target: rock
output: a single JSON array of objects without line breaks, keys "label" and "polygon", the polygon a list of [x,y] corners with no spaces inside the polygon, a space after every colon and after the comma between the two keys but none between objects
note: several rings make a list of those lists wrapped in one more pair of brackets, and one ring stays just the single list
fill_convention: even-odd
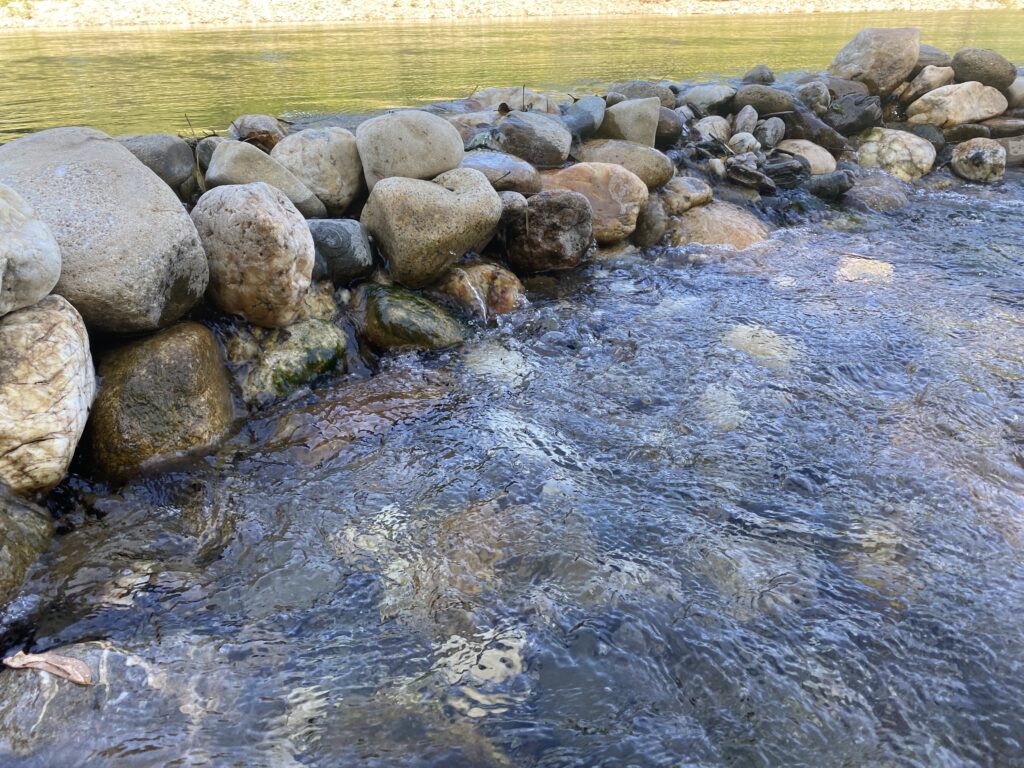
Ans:
[{"label": "rock", "polygon": [[676,105],[676,94],[666,85],[650,81],[634,80],[613,87],[614,91],[623,94],[627,100],[636,100],[650,98],[658,98],[662,106],[673,110]]},{"label": "rock", "polygon": [[838,199],[853,187],[855,182],[855,176],[851,170],[837,170],[832,172],[813,176],[803,185],[806,190],[817,197],[827,200],[834,200]]},{"label": "rock", "polygon": [[722,339],[725,344],[735,350],[751,357],[759,364],[767,368],[780,371],[787,370],[800,354],[788,338],[768,328],[758,325],[737,324],[731,327]]},{"label": "rock", "polygon": [[996,117],[985,121],[981,124],[988,129],[991,138],[1002,138],[1018,136],[1024,136],[1024,118]]},{"label": "rock", "polygon": [[762,165],[762,172],[770,178],[777,187],[784,189],[794,189],[807,182],[811,177],[811,170],[809,161],[802,156],[779,153],[773,153]]},{"label": "rock", "polygon": [[486,110],[488,111],[475,112],[447,117],[448,121],[455,127],[463,141],[464,146],[474,146],[481,141],[486,144],[487,140],[502,115],[496,110]]},{"label": "rock", "polygon": [[715,157],[707,161],[703,169],[706,174],[715,179],[720,180],[725,180],[727,174],[727,170],[725,164],[722,159]]},{"label": "rock", "polygon": [[668,235],[670,245],[679,246],[695,243],[710,245],[728,245],[738,249],[742,249],[768,238],[769,230],[761,221],[744,209],[730,203],[714,201],[707,204],[691,208],[672,220]]},{"label": "rock", "polygon": [[481,262],[472,264],[457,264],[439,281],[437,290],[465,312],[484,322],[488,322],[501,314],[506,314],[521,306],[525,301],[525,290],[519,279],[507,269],[492,263]]},{"label": "rock", "polygon": [[919,60],[920,30],[911,28],[896,28],[892,29],[863,29],[838,53],[829,69],[831,76],[863,82],[873,95],[888,95],[898,85],[909,78]]},{"label": "rock", "polygon": [[49,294],[58,281],[61,269],[61,254],[56,240],[48,225],[37,217],[31,207],[12,189],[0,184],[0,316],[35,303]]},{"label": "rock", "polygon": [[565,127],[576,137],[582,140],[586,140],[594,135],[602,124],[606,107],[605,100],[597,96],[587,96],[572,104],[563,116]]},{"label": "rock", "polygon": [[237,117],[229,126],[228,137],[250,144],[267,153],[288,133],[285,126],[273,116],[262,114],[248,114]]},{"label": "rock", "polygon": [[954,70],[950,67],[925,66],[901,94],[899,98],[900,103],[905,106],[911,103],[927,93],[944,86],[952,83],[954,79]]},{"label": "rock", "polygon": [[194,322],[182,322],[155,335],[135,341],[111,351],[97,367],[101,380],[90,420],[90,456],[102,473],[114,477],[124,477],[138,470],[182,455],[209,450],[228,432],[232,419],[232,401],[226,371],[217,341],[209,329]]},{"label": "rock", "polygon": [[465,154],[460,164],[460,168],[471,168],[481,172],[488,180],[496,191],[514,191],[527,196],[539,192],[541,188],[540,174],[534,166],[519,158],[505,153],[488,150],[477,150]]},{"label": "rock", "polygon": [[572,141],[572,135],[556,118],[532,112],[511,112],[499,121],[496,131],[495,139],[497,149],[520,158],[540,168],[556,167],[562,165],[568,157]]},{"label": "rock", "polygon": [[279,189],[261,182],[221,187],[211,190],[201,197],[192,214],[209,259],[210,277],[209,295],[224,312],[238,315],[254,323],[269,327],[285,326],[295,320],[311,280],[314,261],[314,244],[309,228],[297,209]]},{"label": "rock", "polygon": [[[350,219],[316,219],[307,222],[314,244],[316,265],[322,265],[322,276],[329,278],[335,286],[344,287],[360,279],[368,277],[373,271],[373,253],[367,232],[359,221]],[[313,278],[319,277],[318,270],[314,268]]]},{"label": "rock", "polygon": [[870,92],[868,88],[864,83],[849,79],[834,77],[827,74],[808,76],[797,81],[799,83],[809,82],[813,80],[820,80],[826,83],[833,101],[849,95],[869,96]]},{"label": "rock", "polygon": [[986,183],[991,183],[1001,180],[1005,172],[1007,155],[1005,148],[998,142],[991,139],[976,138],[957,145],[953,150],[950,166],[954,173],[965,180]]},{"label": "rock", "polygon": [[327,208],[336,213],[344,212],[351,203],[365,188],[362,166],[354,134],[342,128],[321,128],[303,130],[289,135],[278,142],[269,155],[302,182]]},{"label": "rock", "polygon": [[518,192],[505,191],[498,194],[502,204],[502,212],[498,227],[500,230],[504,231],[513,223],[518,221],[525,216],[528,210],[528,205],[526,197]]},{"label": "rock", "polygon": [[991,130],[987,125],[981,124],[970,123],[957,125],[942,129],[942,134],[945,142],[953,144],[977,138],[991,138]]},{"label": "rock", "polygon": [[821,80],[814,80],[798,86],[795,91],[796,97],[807,107],[819,117],[825,114],[831,103],[831,96],[827,84]]},{"label": "rock", "polygon": [[1008,88],[1012,85],[1017,77],[1016,66],[995,51],[989,49],[975,48],[965,48],[958,51],[952,58],[951,66],[955,73],[956,81],[962,83],[975,81],[987,86],[1000,90]]},{"label": "rock", "polygon": [[361,335],[376,347],[385,350],[402,350],[418,348],[434,349],[454,346],[462,343],[464,336],[462,326],[435,304],[401,288],[372,284],[362,284],[353,294],[353,316]]},{"label": "rock", "polygon": [[926,123],[944,127],[983,120],[1000,115],[1007,109],[1008,101],[998,90],[977,82],[967,82],[940,87],[926,94],[911,104],[907,110],[908,122],[912,124]]},{"label": "rock", "polygon": [[750,106],[755,109],[758,115],[765,116],[794,110],[794,101],[792,95],[784,91],[770,86],[753,84],[755,85],[743,85],[736,93],[733,102],[734,108],[741,109],[745,106]]},{"label": "rock", "polygon": [[458,131],[447,120],[420,110],[403,110],[384,114],[361,123],[356,130],[356,140],[367,186],[371,191],[380,180],[392,177],[427,180],[457,167],[463,158],[463,141]]},{"label": "rock", "polygon": [[861,142],[858,152],[858,161],[862,166],[870,168],[880,168],[907,182],[916,180],[930,171],[935,161],[936,153],[934,146],[925,139],[907,132],[881,128],[874,128],[861,136]]},{"label": "rock", "polygon": [[664,236],[667,231],[669,223],[669,218],[663,199],[657,194],[651,194],[638,215],[637,225],[632,238],[635,245],[642,248],[650,247],[658,243]]},{"label": "rock", "polygon": [[756,127],[754,132],[754,136],[762,146],[767,149],[773,148],[784,138],[786,127],[785,123],[781,118],[775,117],[771,117],[763,121],[760,121]]},{"label": "rock", "polygon": [[1008,88],[1004,90],[1004,94],[1007,98],[1009,108],[1014,109],[1024,108],[1024,77],[1017,77],[1014,81]]},{"label": "rock", "polygon": [[586,162],[618,164],[635,174],[650,188],[660,187],[670,180],[675,172],[675,166],[666,155],[654,148],[630,142],[617,140],[593,140],[582,145],[579,152],[579,160]]},{"label": "rock", "polygon": [[729,148],[738,154],[751,153],[755,153],[761,151],[761,145],[751,133],[736,133],[729,139],[728,144]]},{"label": "rock", "polygon": [[685,91],[677,100],[677,106],[693,105],[706,112],[713,113],[728,113],[731,109],[733,99],[736,93],[736,89],[730,86],[722,84],[709,84],[692,87]]},{"label": "rock", "polygon": [[862,175],[857,178],[853,187],[843,196],[843,201],[846,206],[860,211],[886,213],[896,211],[909,205],[904,184],[891,174],[880,172],[875,172]]},{"label": "rock", "polygon": [[697,121],[694,127],[700,137],[704,141],[716,139],[724,143],[728,142],[732,131],[729,121],[725,118],[720,116],[708,116]]},{"label": "rock", "polygon": [[599,138],[618,139],[654,147],[660,115],[661,104],[658,98],[650,98],[627,100],[606,109],[604,120],[597,134]]},{"label": "rock", "polygon": [[996,139],[1006,151],[1007,155],[1006,161],[1007,165],[1020,165],[1024,164],[1024,137],[1010,137],[1004,138]]},{"label": "rock", "polygon": [[432,181],[400,178],[386,179],[373,189],[360,218],[386,260],[391,274],[396,281],[408,287],[423,287],[435,281],[466,252],[483,248],[494,235],[502,214],[502,201],[483,174],[471,168],[459,168],[440,175]]},{"label": "rock", "polygon": [[61,249],[61,276],[54,290],[69,300],[91,327],[119,333],[152,330],[171,323],[191,308],[202,296],[208,281],[206,258],[194,227],[171,189],[121,145],[98,131],[85,128],[60,128],[35,133],[0,146],[0,183],[9,185],[33,208],[38,218],[49,226]]},{"label": "rock", "polygon": [[648,198],[648,190],[643,181],[630,171],[618,165],[603,163],[583,162],[560,171],[543,175],[544,189],[566,189],[583,194],[590,201],[593,217],[593,235],[598,244],[610,244],[626,239],[635,230],[638,213]]},{"label": "rock", "polygon": [[835,277],[836,281],[860,282],[886,284],[891,282],[894,271],[893,265],[884,261],[857,257],[845,256],[841,260],[836,270]]},{"label": "rock", "polygon": [[228,141],[220,144],[216,147],[205,177],[207,188],[213,188],[229,185],[246,185],[261,182],[280,190],[305,217],[320,218],[327,216],[326,206],[305,184],[274,158],[250,144],[237,141]]},{"label": "rock", "polygon": [[510,87],[491,87],[474,93],[470,98],[478,102],[484,107],[497,107],[504,103],[512,111],[522,111],[543,112],[551,114],[557,114],[561,104],[571,103],[571,98],[568,94],[551,92],[539,92],[519,86]]},{"label": "rock", "polygon": [[39,555],[47,549],[53,534],[53,525],[49,514],[43,509],[17,496],[0,483],[0,612],[17,595],[26,574]]},{"label": "rock", "polygon": [[209,136],[202,139],[197,143],[195,152],[198,165],[201,172],[205,176],[214,152],[219,144],[232,140],[219,136]]},{"label": "rock", "polygon": [[115,140],[130,151],[135,157],[159,177],[177,194],[181,195],[190,188],[194,179],[196,161],[193,151],[183,139],[169,134],[141,134],[115,137]]},{"label": "rock", "polygon": [[827,174],[836,170],[836,162],[833,156],[823,148],[809,141],[796,139],[787,139],[777,145],[778,150],[803,157],[808,161],[812,175]]},{"label": "rock", "polygon": [[925,44],[920,44],[918,58],[913,71],[910,77],[916,77],[926,66],[933,66],[942,68],[952,66],[952,57],[944,51],[935,47]]},{"label": "rock", "polygon": [[684,128],[684,120],[673,110],[662,106],[659,112],[659,119],[656,131],[655,142],[655,146],[660,148],[671,147],[681,138]]},{"label": "rock", "polygon": [[605,95],[606,108],[609,107],[614,106],[626,100],[626,97],[622,94],[614,91],[610,91]]},{"label": "rock", "polygon": [[592,209],[588,198],[578,192],[561,189],[552,189],[533,196],[529,199],[527,216],[513,222],[506,232],[507,262],[516,273],[531,273],[574,268],[583,260],[593,237]]},{"label": "rock", "polygon": [[683,176],[677,176],[670,181],[662,191],[660,196],[662,200],[666,211],[669,216],[678,216],[691,208],[710,203],[713,195],[711,187],[701,179]]},{"label": "rock", "polygon": [[[734,133],[746,133],[753,134],[758,124],[758,112],[751,105],[746,105],[733,117],[733,124],[732,128]],[[784,124],[780,123],[784,128]]]},{"label": "rock", "polygon": [[934,126],[926,124],[921,125],[907,126],[909,132],[922,138],[930,142],[935,148],[937,153],[941,151],[946,145],[946,141],[942,131]]},{"label": "rock", "polygon": [[785,113],[782,118],[786,126],[786,139],[801,139],[810,141],[823,147],[834,155],[838,155],[847,149],[847,142],[843,136],[801,104],[795,104],[793,111]]},{"label": "rock", "polygon": [[28,307],[9,313],[0,319],[0,427],[0,482],[23,494],[49,490],[64,477],[85,426],[95,392],[95,376],[86,329],[79,314],[69,302],[61,296],[51,295]]},{"label": "rock", "polygon": [[743,75],[742,82],[746,84],[750,84],[769,85],[776,81],[774,74],[770,68],[763,64],[758,64]]}]

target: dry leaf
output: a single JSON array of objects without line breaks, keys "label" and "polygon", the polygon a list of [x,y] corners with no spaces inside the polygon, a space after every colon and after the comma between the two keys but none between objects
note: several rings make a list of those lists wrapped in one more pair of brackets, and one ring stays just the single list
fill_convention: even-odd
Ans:
[{"label": "dry leaf", "polygon": [[92,685],[92,676],[90,668],[84,661],[77,659],[48,652],[40,654],[28,654],[20,650],[18,653],[3,660],[5,665],[13,669],[37,669],[80,685]]}]

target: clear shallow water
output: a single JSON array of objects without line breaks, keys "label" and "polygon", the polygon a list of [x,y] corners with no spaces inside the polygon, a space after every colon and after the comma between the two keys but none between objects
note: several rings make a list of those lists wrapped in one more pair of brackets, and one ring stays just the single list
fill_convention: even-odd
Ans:
[{"label": "clear shallow water", "polygon": [[968,44],[994,48],[1019,64],[1024,62],[1024,25],[1019,11],[933,13],[907,12],[768,16],[716,16],[673,19],[627,17],[277,28],[140,31],[0,32],[0,71],[5,73],[0,98],[0,142],[31,131],[69,124],[90,125],[112,134],[223,129],[240,113],[278,114],[364,112],[461,97],[485,86],[526,84],[535,87],[566,87],[646,77],[679,79],[741,74],[755,63],[767,63],[778,71],[825,68],[837,50],[862,27],[918,25],[925,41],[952,50]]},{"label": "clear shallow water", "polygon": [[[91,689],[77,709],[55,698],[34,737],[27,737],[9,698],[12,672],[0,672],[0,729],[27,748],[10,766],[675,766],[1024,766],[1024,398],[1024,180],[1019,173],[998,188],[916,192],[913,207],[891,217],[813,212],[762,247],[724,257],[709,248],[674,249],[592,263],[578,273],[531,282],[531,306],[456,352],[392,359],[375,378],[331,381],[252,420],[213,458],[134,482],[116,493],[75,480],[57,494],[64,530],[16,609],[34,617],[18,631],[39,649],[102,639],[112,646],[110,685]],[[851,254],[891,264],[891,278],[854,282],[836,276]]]}]

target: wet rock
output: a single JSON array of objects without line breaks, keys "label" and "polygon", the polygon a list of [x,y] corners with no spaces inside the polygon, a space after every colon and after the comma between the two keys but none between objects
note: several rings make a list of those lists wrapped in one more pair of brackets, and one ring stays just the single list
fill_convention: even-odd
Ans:
[{"label": "wet rock", "polygon": [[457,264],[438,282],[437,291],[465,312],[484,322],[489,322],[497,316],[511,312],[525,303],[525,290],[519,279],[507,269],[492,263],[481,262],[470,264]]},{"label": "wet rock", "polygon": [[471,168],[481,172],[497,192],[512,191],[528,196],[539,192],[541,188],[540,174],[531,164],[517,157],[505,153],[488,150],[476,150],[465,154],[460,164],[460,168]]},{"label": "wet rock", "polygon": [[583,260],[593,237],[592,209],[588,198],[578,192],[562,189],[550,189],[529,198],[527,215],[515,221],[506,231],[507,261],[513,270],[521,274],[574,268]]},{"label": "wet rock", "polygon": [[69,300],[91,327],[114,332],[135,332],[155,329],[173,322],[201,299],[208,280],[206,258],[194,227],[172,190],[122,146],[101,132],[85,128],[59,128],[36,133],[0,146],[0,182],[15,189],[52,231],[61,249],[61,276],[54,290]]},{"label": "wet rock", "polygon": [[458,132],[447,120],[420,110],[404,110],[384,114],[361,123],[356,130],[356,142],[367,186],[371,191],[380,180],[392,177],[401,177],[426,180],[457,167],[463,157],[463,140]]},{"label": "wet rock", "polygon": [[1005,97],[997,90],[977,82],[967,82],[940,87],[926,94],[911,104],[907,109],[908,122],[912,124],[928,123],[940,127],[946,127],[983,120],[1000,115],[1007,109],[1008,103]]},{"label": "wet rock", "polygon": [[461,325],[434,303],[401,288],[371,284],[364,284],[354,291],[352,303],[354,319],[361,335],[377,348],[385,350],[402,350],[419,348],[434,349],[454,346],[462,343],[464,335]]},{"label": "wet rock", "polygon": [[494,138],[496,144],[495,148],[524,160],[540,168],[556,167],[562,165],[568,157],[573,135],[555,117],[529,112],[511,112],[499,121]]},{"label": "wet rock", "polygon": [[734,133],[746,133],[753,134],[758,124],[758,112],[751,105],[744,105],[733,118],[733,124],[732,128]]},{"label": "wet rock", "polygon": [[666,85],[650,81],[634,80],[613,87],[614,91],[623,94],[627,100],[636,100],[650,98],[658,98],[662,106],[673,110],[676,105],[676,94]]},{"label": "wet rock", "polygon": [[114,137],[117,141],[130,151],[135,157],[164,181],[177,194],[182,195],[193,183],[196,160],[192,150],[182,138],[168,134],[142,134]]},{"label": "wet rock", "polygon": [[627,100],[608,108],[597,136],[602,138],[623,140],[654,147],[660,115],[661,103],[656,97]]},{"label": "wet rock", "polygon": [[697,206],[705,205],[711,202],[713,194],[711,187],[701,179],[684,176],[677,176],[670,181],[660,193],[665,209],[669,216],[678,216],[690,209]]},{"label": "wet rock", "polygon": [[801,139],[810,141],[823,147],[834,155],[838,155],[847,149],[847,143],[845,138],[828,124],[824,122],[800,103],[794,105],[794,110],[784,114],[782,118],[786,126],[786,139]]},{"label": "wet rock", "polygon": [[219,144],[232,140],[225,137],[217,136],[209,136],[203,138],[197,143],[195,152],[198,165],[201,172],[205,176],[214,152]]},{"label": "wet rock", "polygon": [[988,129],[991,138],[1003,138],[1017,136],[1024,136],[1024,118],[1018,117],[1004,117],[990,118],[981,124]]},{"label": "wet rock", "polygon": [[773,87],[755,84],[742,86],[736,93],[733,102],[734,109],[741,109],[745,106],[750,106],[755,109],[758,115],[765,116],[789,111],[794,109],[794,101],[791,94]]},{"label": "wet rock", "polygon": [[632,237],[633,243],[637,246],[643,248],[650,247],[658,243],[666,234],[669,224],[669,217],[661,196],[657,194],[651,194],[638,215],[637,225]]},{"label": "wet rock", "polygon": [[808,162],[812,175],[827,174],[836,170],[836,162],[833,156],[826,150],[810,141],[795,139],[787,139],[777,145],[778,150],[803,157]]},{"label": "wet rock", "polygon": [[910,82],[909,86],[900,94],[899,101],[904,106],[908,105],[927,93],[954,82],[954,70],[950,67],[941,67],[927,66]]},{"label": "wet rock", "polygon": [[861,142],[858,152],[858,161],[862,166],[870,168],[880,168],[904,181],[914,181],[930,171],[934,163],[936,155],[934,146],[925,139],[907,132],[881,128],[874,128],[861,136]]},{"label": "wet rock", "polygon": [[953,150],[950,166],[953,172],[965,180],[986,183],[992,183],[1002,179],[1006,166],[1006,150],[1000,143],[991,139],[975,138],[957,145]]},{"label": "wet rock", "polygon": [[713,113],[728,113],[731,109],[736,89],[724,84],[709,84],[692,87],[685,91],[677,100],[677,105],[682,106],[691,104],[706,112]]},{"label": "wet rock", "polygon": [[880,260],[857,257],[843,256],[836,270],[835,277],[837,281],[841,280],[851,282],[877,283],[884,284],[891,282],[894,271],[893,265]]},{"label": "wet rock", "polygon": [[945,67],[951,67],[952,63],[952,57],[944,51],[936,47],[925,44],[921,44],[919,48],[918,60],[912,73],[911,77],[916,77],[926,66]]},{"label": "wet rock", "polygon": [[908,126],[909,132],[922,138],[930,142],[935,148],[937,153],[941,151],[946,145],[946,141],[942,131],[934,126],[926,124],[920,125]]},{"label": "wet rock", "polygon": [[287,134],[287,127],[273,116],[262,114],[248,114],[237,117],[229,126],[228,138],[238,140],[250,144],[267,153]]},{"label": "wet rock", "polygon": [[305,129],[289,135],[277,143],[269,155],[288,170],[312,192],[327,208],[336,213],[344,212],[351,203],[365,188],[362,166],[354,134],[342,128]]},{"label": "wet rock", "polygon": [[941,130],[945,143],[953,144],[966,141],[977,138],[991,138],[991,130],[987,125],[972,123],[951,126]]},{"label": "wet rock", "polygon": [[1011,86],[1017,77],[1016,66],[994,50],[975,48],[965,48],[958,51],[952,58],[951,66],[954,71],[957,82],[963,83],[973,81],[1001,90],[1005,89]]},{"label": "wet rock", "polygon": [[215,149],[205,177],[207,188],[234,185],[244,185],[261,182],[280,190],[304,216],[311,218],[321,218],[327,215],[326,207],[320,199],[298,178],[271,156],[249,144],[236,141],[220,143]]},{"label": "wet rock", "polygon": [[669,243],[675,247],[695,243],[710,245],[727,245],[738,249],[742,249],[767,239],[770,231],[758,218],[744,209],[730,203],[713,201],[708,204],[691,208],[672,220],[668,233]]},{"label": "wet rock", "polygon": [[726,118],[715,115],[703,118],[697,121],[694,128],[703,141],[707,141],[712,139],[716,139],[724,143],[728,142],[732,132],[731,126],[729,122]]},{"label": "wet rock", "polygon": [[837,200],[853,187],[855,182],[855,177],[852,171],[846,170],[837,170],[829,173],[813,176],[803,185],[810,193],[820,198],[828,200]]},{"label": "wet rock", "polygon": [[753,135],[749,133],[736,133],[729,139],[728,144],[729,148],[738,154],[751,153],[758,153],[761,149],[761,145]]},{"label": "wet rock", "polygon": [[48,225],[37,217],[31,207],[12,189],[0,184],[0,316],[35,303],[50,293],[58,281],[61,269],[61,254],[56,240]]},{"label": "wet rock", "polygon": [[681,138],[684,128],[684,121],[676,112],[663,106],[659,112],[659,117],[655,139],[655,146],[662,148],[671,147]]},{"label": "wet rock", "polygon": [[440,175],[432,181],[402,178],[386,179],[375,186],[363,210],[361,220],[387,261],[390,273],[398,282],[409,287],[424,287],[443,275],[465,252],[482,249],[493,236],[502,214],[502,200],[483,174],[471,168],[459,168]]},{"label": "wet rock", "polygon": [[821,80],[815,80],[798,86],[795,91],[795,95],[807,107],[819,117],[825,114],[831,103],[831,96],[827,84]]},{"label": "wet rock", "polygon": [[785,122],[779,117],[771,117],[767,119],[759,122],[755,128],[754,135],[763,148],[769,149],[774,147],[785,137],[786,126]]},{"label": "wet rock", "polygon": [[593,140],[582,145],[579,152],[579,160],[586,162],[617,164],[622,166],[636,175],[650,188],[660,187],[670,180],[675,172],[675,166],[666,155],[654,148],[630,142],[617,140]]},{"label": "wet rock", "polygon": [[[327,277],[335,286],[342,287],[369,276],[373,270],[373,253],[367,232],[360,222],[352,219],[318,219],[307,222],[314,244],[316,265],[313,277]],[[322,273],[318,274],[317,266]]]},{"label": "wet rock", "polygon": [[909,205],[905,185],[892,175],[884,172],[875,172],[862,175],[857,178],[853,187],[843,197],[843,204],[858,211],[885,213],[896,211]]},{"label": "wet rock", "polygon": [[775,80],[775,76],[771,69],[767,66],[763,64],[759,64],[747,71],[742,78],[742,82],[746,84],[750,84],[771,85]]},{"label": "wet rock", "polygon": [[762,170],[780,189],[793,189],[806,182],[811,176],[810,163],[802,156],[780,153],[771,155],[762,165]]},{"label": "wet rock", "polygon": [[123,477],[139,469],[185,454],[210,450],[226,433],[232,421],[232,406],[229,384],[219,346],[210,330],[194,322],[182,322],[155,335],[130,343],[107,354],[98,367],[101,382],[90,420],[90,456],[100,471],[109,476]]},{"label": "wet rock", "polygon": [[28,569],[49,544],[54,532],[49,512],[17,496],[0,483],[0,611],[17,595]]},{"label": "wet rock", "polygon": [[829,69],[829,74],[835,77],[850,79],[864,83],[874,95],[887,95],[898,85],[909,78],[917,63],[920,51],[920,31],[912,28],[892,29],[863,29],[838,53]]},{"label": "wet rock", "polygon": [[251,322],[268,327],[284,326],[294,321],[310,284],[315,255],[313,240],[309,228],[297,209],[280,190],[267,184],[258,183],[220,187],[202,195],[192,214],[209,259],[210,279],[209,296],[224,312],[240,315]]},{"label": "wet rock", "polygon": [[83,432],[95,392],[95,377],[87,332],[79,314],[65,298],[51,295],[28,307],[9,313],[0,319],[0,476],[0,482],[21,493],[49,490],[63,478]]},{"label": "wet rock", "polygon": [[593,218],[593,235],[598,244],[610,244],[626,239],[634,231],[638,214],[648,197],[648,190],[643,181],[627,169],[613,164],[583,162],[561,171],[543,175],[544,189],[565,189],[583,194],[590,202]]}]

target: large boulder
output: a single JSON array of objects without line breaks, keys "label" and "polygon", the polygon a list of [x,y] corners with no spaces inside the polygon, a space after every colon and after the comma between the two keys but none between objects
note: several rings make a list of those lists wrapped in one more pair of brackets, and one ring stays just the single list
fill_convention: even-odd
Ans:
[{"label": "large boulder", "polygon": [[888,95],[901,83],[909,78],[919,60],[920,30],[911,28],[894,28],[890,29],[863,29],[838,53],[829,69],[829,74],[835,77],[848,79],[864,83],[874,95]]},{"label": "large boulder", "polygon": [[211,299],[225,312],[240,315],[251,322],[268,327],[286,326],[296,318],[311,280],[315,256],[313,238],[302,216],[281,190],[261,182],[221,187],[206,192],[191,213],[209,257]]},{"label": "large boulder", "polygon": [[639,211],[648,199],[648,190],[643,181],[634,174],[621,166],[612,164],[583,162],[557,172],[543,175],[544,189],[564,189],[583,194],[590,203],[593,217],[593,235],[598,244],[610,244],[624,240],[634,231]]},{"label": "large boulder", "polygon": [[770,86],[757,84],[749,84],[741,87],[736,93],[733,100],[733,107],[738,110],[750,105],[761,117],[789,111],[794,108],[793,96],[786,92]]},{"label": "large boulder", "polygon": [[325,204],[296,176],[272,157],[250,144],[234,141],[217,144],[204,179],[208,188],[230,185],[244,185],[261,182],[280,190],[305,217],[321,218],[327,215]]},{"label": "large boulder", "polygon": [[660,115],[661,101],[654,97],[623,101],[607,109],[597,136],[602,138],[623,140],[654,147]]},{"label": "large boulder", "polygon": [[47,224],[39,219],[29,205],[12,189],[0,184],[0,316],[35,303],[50,293],[58,281],[61,269],[61,257],[58,244]]},{"label": "large boulder", "polygon": [[589,200],[581,193],[560,189],[552,189],[533,196],[529,199],[526,214],[511,222],[506,231],[507,260],[512,269],[519,273],[530,273],[573,268],[581,262],[589,247],[593,236],[592,210]]},{"label": "large boulder", "polygon": [[401,288],[367,283],[362,285],[352,295],[352,314],[360,334],[377,348],[385,350],[434,349],[455,346],[464,341],[464,331],[461,325],[436,304]]},{"label": "large boulder", "polygon": [[208,278],[206,259],[196,230],[173,191],[124,147],[101,132],[86,128],[58,128],[33,134],[0,146],[0,182],[15,189],[52,231],[61,249],[61,276],[54,290],[72,303],[89,326],[112,332],[136,332],[156,329],[175,321],[202,297]]},{"label": "large boulder", "polygon": [[620,140],[595,140],[583,144],[578,154],[580,161],[618,164],[637,175],[650,188],[660,187],[669,181],[675,173],[675,166],[669,157],[658,150],[648,146]]},{"label": "large boulder", "polygon": [[1015,65],[995,51],[989,49],[975,48],[965,48],[960,50],[953,56],[951,64],[957,82],[965,82],[976,81],[999,90],[1004,90],[1012,85],[1017,76],[1017,71]]},{"label": "large boulder", "polygon": [[491,321],[498,315],[509,313],[523,304],[525,300],[525,290],[519,279],[507,269],[496,264],[485,262],[456,264],[438,281],[437,291],[449,302],[454,304],[465,313],[485,322]]},{"label": "large boulder", "polygon": [[176,194],[183,195],[192,187],[196,165],[196,159],[191,147],[180,137],[168,134],[139,134],[114,137],[117,141],[127,148],[131,153],[165,182]]},{"label": "large boulder", "polygon": [[367,186],[371,191],[380,180],[392,177],[401,177],[426,180],[457,167],[463,156],[463,140],[457,129],[443,118],[420,110],[404,110],[385,114],[361,123],[356,130],[356,140]]},{"label": "large boulder", "polygon": [[218,343],[209,328],[194,322],[181,322],[153,336],[137,340],[108,353],[97,368],[101,381],[90,420],[90,456],[99,470],[107,476],[122,477],[160,462],[213,448],[227,432],[232,422],[232,404],[228,378]]},{"label": "large boulder", "polygon": [[0,481],[21,494],[48,490],[58,483],[66,472],[85,426],[94,396],[96,383],[88,336],[80,315],[65,298],[54,295],[0,318],[0,471]]},{"label": "large boulder", "polygon": [[485,176],[475,169],[459,168],[440,175],[432,181],[402,178],[385,179],[375,186],[362,212],[361,221],[370,233],[388,264],[389,270],[395,280],[409,287],[424,287],[446,272],[451,265],[467,251],[482,249],[494,234],[502,213],[502,201]]},{"label": "large boulder", "polygon": [[857,159],[861,165],[870,168],[879,168],[888,172],[905,182],[914,181],[930,171],[935,161],[936,151],[932,143],[925,139],[909,132],[880,128],[875,128],[862,135]]},{"label": "large boulder", "polygon": [[52,537],[53,528],[50,516],[46,511],[13,493],[0,482],[0,612],[17,593],[28,570],[39,556],[47,547]]},{"label": "large boulder", "polygon": [[927,93],[907,107],[908,123],[913,124],[931,124],[940,127],[946,127],[975,122],[1000,115],[1007,109],[1008,103],[1006,97],[996,89],[975,81],[943,86]]},{"label": "large boulder", "polygon": [[833,156],[825,149],[810,141],[798,139],[787,139],[777,145],[778,150],[802,157],[808,162],[812,175],[828,174],[836,170],[836,162]]},{"label": "large boulder", "polygon": [[540,168],[558,167],[566,161],[572,142],[572,135],[557,117],[540,113],[528,112],[512,112],[499,119],[493,138],[495,148],[524,160]]},{"label": "large boulder", "polygon": [[999,181],[1004,175],[1007,157],[1006,149],[996,140],[983,138],[975,138],[957,145],[953,150],[950,166],[954,173],[964,179],[977,182],[988,183]]},{"label": "large boulder", "polygon": [[466,153],[459,166],[463,168],[470,168],[481,171],[497,192],[512,191],[525,195],[533,195],[541,190],[540,174],[534,166],[522,159],[505,153],[483,149]]},{"label": "large boulder", "polygon": [[767,239],[770,231],[757,217],[740,207],[730,203],[719,201],[714,201],[708,204],[690,208],[681,215],[672,219],[668,233],[669,243],[675,247],[695,243],[710,245],[727,245],[739,250]]},{"label": "large boulder", "polygon": [[366,229],[359,221],[351,219],[318,219],[307,221],[314,242],[315,254],[314,278],[329,278],[335,286],[343,287],[372,274],[374,264],[372,247]]},{"label": "large boulder", "polygon": [[257,147],[265,152],[269,153],[276,144],[287,135],[287,127],[273,116],[264,114],[246,114],[236,118],[231,122],[228,132],[228,138],[244,142]]},{"label": "large boulder", "polygon": [[306,185],[309,189],[327,208],[336,213],[342,213],[365,187],[362,166],[357,148],[355,136],[348,130],[333,127],[305,130],[291,134],[279,141],[269,155]]}]

